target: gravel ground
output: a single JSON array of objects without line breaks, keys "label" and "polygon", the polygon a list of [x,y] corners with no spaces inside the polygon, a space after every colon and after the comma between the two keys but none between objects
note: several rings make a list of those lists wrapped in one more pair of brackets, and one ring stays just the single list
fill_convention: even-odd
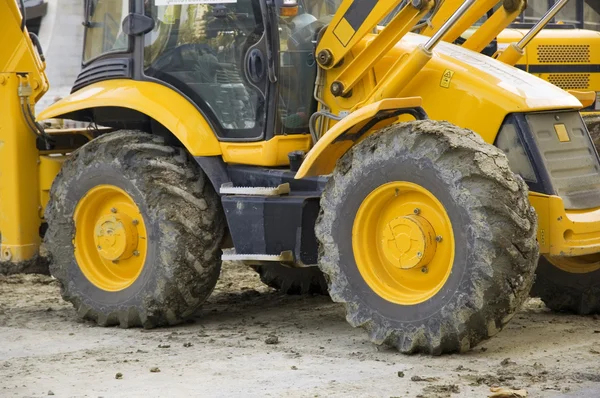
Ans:
[{"label": "gravel ground", "polygon": [[286,297],[262,285],[253,271],[236,264],[226,264],[220,282],[208,303],[192,322],[176,327],[151,330],[104,328],[77,319],[70,305],[61,300],[56,282],[49,277],[34,275],[16,275],[0,279],[0,397],[36,397],[54,395],[59,397],[250,396],[323,397],[335,396],[398,397],[488,397],[493,386],[527,390],[528,397],[600,397],[600,318],[553,314],[538,300],[532,298],[502,333],[467,354],[436,357],[402,355],[390,350],[378,348],[367,341],[362,330],[351,328],[345,321],[343,308],[324,297]]}]

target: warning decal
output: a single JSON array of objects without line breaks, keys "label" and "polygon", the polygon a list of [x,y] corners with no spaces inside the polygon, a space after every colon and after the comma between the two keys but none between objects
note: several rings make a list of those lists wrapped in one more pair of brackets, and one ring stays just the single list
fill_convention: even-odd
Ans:
[{"label": "warning decal", "polygon": [[451,70],[447,69],[442,76],[440,84],[441,87],[445,88],[449,88],[453,76],[455,72]]},{"label": "warning decal", "polygon": [[237,3],[237,0],[155,0],[155,6],[183,5],[194,4],[214,4],[233,3]]}]

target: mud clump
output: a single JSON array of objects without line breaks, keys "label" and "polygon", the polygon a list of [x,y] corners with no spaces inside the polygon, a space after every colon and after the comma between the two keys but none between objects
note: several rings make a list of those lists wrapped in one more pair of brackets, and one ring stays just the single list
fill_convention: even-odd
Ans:
[{"label": "mud clump", "polygon": [[433,382],[438,380],[438,378],[436,377],[424,377],[416,375],[411,377],[411,381],[418,382]]},{"label": "mud clump", "polygon": [[274,335],[270,335],[264,340],[265,344],[272,345],[277,344],[279,343],[279,339],[278,336]]}]

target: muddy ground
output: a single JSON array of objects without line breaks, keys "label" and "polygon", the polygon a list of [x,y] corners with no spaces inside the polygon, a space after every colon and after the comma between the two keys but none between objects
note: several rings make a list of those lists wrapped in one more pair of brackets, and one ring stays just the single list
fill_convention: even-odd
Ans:
[{"label": "muddy ground", "polygon": [[77,319],[70,305],[60,299],[58,286],[51,278],[37,275],[0,277],[0,397],[36,397],[54,395],[58,397],[252,396],[321,397],[332,396],[377,397],[488,397],[492,385],[526,390],[529,397],[600,397],[600,319],[550,313],[538,300],[532,299],[503,332],[466,355],[454,355],[438,357],[404,356],[390,350],[379,349],[367,341],[362,330],[351,328],[345,321],[343,308],[324,297],[286,297],[262,285],[253,271],[236,264],[226,264],[220,283],[210,301],[194,321],[182,326],[148,331],[137,329],[101,328]]}]

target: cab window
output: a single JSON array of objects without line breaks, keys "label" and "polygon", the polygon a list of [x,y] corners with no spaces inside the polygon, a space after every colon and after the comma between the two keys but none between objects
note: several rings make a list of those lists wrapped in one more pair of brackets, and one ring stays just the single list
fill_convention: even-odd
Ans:
[{"label": "cab window", "polygon": [[85,4],[86,17],[85,18],[85,32],[83,60],[84,64],[104,54],[112,53],[127,52],[130,47],[130,39],[122,30],[122,23],[124,18],[128,15],[129,11],[130,0],[88,0]]}]

